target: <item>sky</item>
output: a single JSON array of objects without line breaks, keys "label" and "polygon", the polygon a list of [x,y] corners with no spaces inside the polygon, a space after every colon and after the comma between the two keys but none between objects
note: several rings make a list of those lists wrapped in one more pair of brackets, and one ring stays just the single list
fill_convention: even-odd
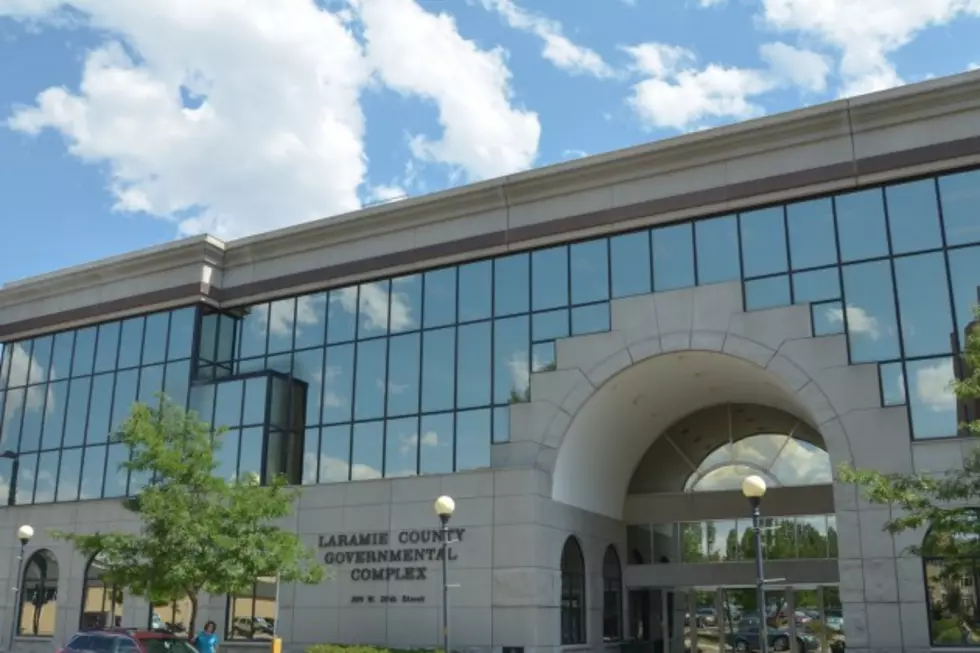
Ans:
[{"label": "sky", "polygon": [[980,0],[369,0],[0,0],[0,283],[204,232],[228,239],[355,210],[366,204],[421,194],[710,127],[965,70],[980,63]]}]

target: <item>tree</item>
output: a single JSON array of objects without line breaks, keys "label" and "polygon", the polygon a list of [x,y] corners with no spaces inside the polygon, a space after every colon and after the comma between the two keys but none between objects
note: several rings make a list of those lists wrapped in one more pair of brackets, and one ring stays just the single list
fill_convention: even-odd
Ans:
[{"label": "tree", "polygon": [[187,599],[191,607],[190,630],[193,634],[201,593],[218,595],[250,592],[258,576],[277,576],[283,582],[318,583],[325,572],[297,536],[278,527],[275,522],[290,515],[296,494],[281,477],[273,478],[263,487],[252,474],[232,481],[215,476],[216,456],[222,442],[223,430],[212,433],[210,426],[197,420],[197,415],[163,399],[156,408],[137,403],[114,439],[128,446],[132,457],[120,467],[153,480],[135,496],[123,500],[124,507],[141,521],[139,532],[80,533],[54,532],[88,557],[100,554],[105,564],[103,581],[149,600],[155,605]]},{"label": "tree", "polygon": [[[894,534],[926,527],[931,528],[932,537],[926,538],[921,545],[910,546],[910,552],[921,556],[943,558],[947,569],[952,572],[962,564],[970,564],[980,556],[980,522],[976,508],[980,495],[980,448],[975,447],[965,458],[963,468],[951,470],[944,474],[886,474],[872,470],[859,470],[845,464],[840,467],[840,481],[856,485],[871,503],[898,508],[898,515],[886,523],[886,530]],[[957,400],[958,411],[964,420],[961,428],[971,433],[980,433],[980,423],[974,409],[980,399],[980,329],[973,328],[980,319],[980,307],[974,310],[975,319],[966,330],[966,340],[960,360],[955,361],[957,372],[951,386]]]}]

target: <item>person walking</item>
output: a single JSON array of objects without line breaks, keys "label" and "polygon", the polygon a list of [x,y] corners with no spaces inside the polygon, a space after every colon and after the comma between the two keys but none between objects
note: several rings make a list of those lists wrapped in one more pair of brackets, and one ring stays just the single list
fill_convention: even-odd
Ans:
[{"label": "person walking", "polygon": [[199,653],[217,653],[218,643],[218,639],[216,633],[216,623],[213,621],[208,621],[204,626],[203,630],[196,636],[193,642]]}]

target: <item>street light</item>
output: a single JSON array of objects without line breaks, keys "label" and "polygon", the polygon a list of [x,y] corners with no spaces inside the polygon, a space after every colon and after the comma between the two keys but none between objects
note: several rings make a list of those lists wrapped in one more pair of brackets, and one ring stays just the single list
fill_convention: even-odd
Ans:
[{"label": "street light", "polygon": [[451,497],[443,495],[435,500],[434,509],[441,523],[441,543],[442,577],[443,584],[442,591],[442,619],[443,653],[450,653],[449,644],[448,593],[449,586],[447,568],[449,533],[448,523],[455,509],[455,502]]},{"label": "street light", "polygon": [[8,459],[12,460],[11,477],[8,488],[8,494],[7,503],[9,507],[15,505],[17,487],[19,472],[19,456],[15,451],[8,450],[0,453],[0,459]]},{"label": "street light", "polygon": [[24,524],[17,529],[17,537],[20,542],[19,554],[17,558],[17,566],[16,585],[13,589],[14,593],[14,607],[12,611],[12,620],[8,644],[8,652],[13,650],[14,638],[17,631],[18,622],[22,606],[21,595],[20,597],[23,567],[22,564],[26,547],[28,543],[34,535],[34,529],[29,525]]},{"label": "street light", "polygon": [[744,496],[749,500],[752,510],[752,516],[755,544],[755,553],[757,593],[757,602],[759,607],[761,620],[759,644],[761,653],[767,653],[768,641],[768,624],[766,612],[765,593],[765,582],[760,521],[760,509],[761,501],[766,492],[767,487],[764,479],[756,475],[750,475],[743,480],[741,489]]}]

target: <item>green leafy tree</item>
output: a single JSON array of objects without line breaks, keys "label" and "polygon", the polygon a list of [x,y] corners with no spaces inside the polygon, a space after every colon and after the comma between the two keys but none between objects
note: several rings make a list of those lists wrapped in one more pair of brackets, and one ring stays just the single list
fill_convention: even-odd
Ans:
[{"label": "green leafy tree", "polygon": [[123,500],[124,507],[141,521],[138,532],[77,533],[55,532],[55,536],[69,542],[87,557],[100,554],[105,565],[104,581],[157,604],[172,604],[186,598],[191,607],[190,632],[194,632],[200,594],[206,593],[217,595],[250,593],[258,576],[278,576],[282,582],[318,583],[325,571],[295,534],[280,529],[275,523],[290,514],[297,493],[279,476],[263,486],[253,474],[232,481],[216,476],[216,454],[221,446],[223,431],[212,433],[211,427],[180,407],[163,399],[157,408],[135,403],[131,414],[114,438],[128,447],[132,458],[120,466],[136,476],[153,479],[138,495]]},{"label": "green leafy tree", "polygon": [[[980,521],[977,510],[980,499],[980,448],[975,447],[964,459],[963,467],[940,474],[887,474],[872,470],[861,470],[845,464],[839,469],[842,482],[855,484],[870,503],[892,506],[897,516],[886,522],[885,529],[892,534],[928,528],[931,534],[919,544],[908,547],[911,553],[927,558],[938,559],[929,565],[930,587],[934,600],[933,634],[937,641],[957,643],[963,636],[957,624],[963,621],[958,591],[963,578],[973,576],[975,563],[980,557]],[[957,372],[951,388],[956,397],[961,429],[969,433],[980,434],[980,420],[976,410],[980,403],[980,327],[980,308],[974,308],[974,321],[967,327],[962,356],[955,362]]]}]

